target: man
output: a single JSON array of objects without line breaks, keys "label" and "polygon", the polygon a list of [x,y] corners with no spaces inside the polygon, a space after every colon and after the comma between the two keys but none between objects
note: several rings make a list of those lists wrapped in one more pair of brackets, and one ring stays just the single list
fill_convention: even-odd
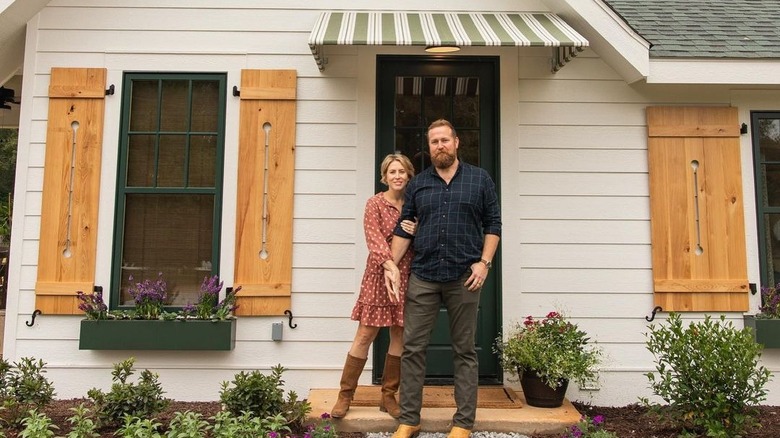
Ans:
[{"label": "man", "polygon": [[[392,438],[413,438],[419,433],[422,395],[426,366],[426,353],[433,327],[442,302],[447,308],[454,358],[456,410],[449,438],[468,438],[476,416],[478,381],[478,360],[475,348],[475,337],[480,290],[488,274],[499,242],[501,230],[500,210],[494,182],[484,170],[460,161],[457,155],[459,140],[452,124],[440,118],[428,127],[428,146],[433,165],[420,173],[408,184],[401,220],[417,218],[418,223],[414,243],[415,254],[412,265],[404,312],[404,349],[401,361],[400,424]],[[395,230],[391,248],[396,265],[410,246],[413,238],[398,226]],[[398,269],[391,264],[385,274],[388,293],[393,297],[400,281]]]}]

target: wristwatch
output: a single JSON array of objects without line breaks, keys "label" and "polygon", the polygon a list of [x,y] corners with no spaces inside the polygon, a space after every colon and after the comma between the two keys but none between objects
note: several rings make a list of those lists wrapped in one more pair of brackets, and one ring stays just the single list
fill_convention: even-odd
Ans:
[{"label": "wristwatch", "polygon": [[492,262],[484,259],[480,259],[479,262],[483,263],[488,269],[492,268]]}]

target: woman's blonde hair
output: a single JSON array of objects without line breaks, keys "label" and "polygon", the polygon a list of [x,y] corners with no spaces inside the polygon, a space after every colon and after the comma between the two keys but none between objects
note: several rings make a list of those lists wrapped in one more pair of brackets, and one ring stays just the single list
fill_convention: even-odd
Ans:
[{"label": "woman's blonde hair", "polygon": [[404,155],[400,153],[394,153],[386,156],[383,160],[380,166],[380,183],[387,185],[386,174],[389,167],[392,162],[396,161],[400,163],[403,167],[408,175],[410,179],[414,176],[414,168],[409,158]]}]

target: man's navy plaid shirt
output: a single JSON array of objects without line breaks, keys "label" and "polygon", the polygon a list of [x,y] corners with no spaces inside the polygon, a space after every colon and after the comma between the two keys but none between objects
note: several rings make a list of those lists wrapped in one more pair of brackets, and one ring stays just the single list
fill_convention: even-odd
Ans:
[{"label": "man's navy plaid shirt", "polygon": [[[461,161],[449,185],[436,172],[434,166],[430,166],[411,180],[407,187],[402,215],[394,231],[395,235],[413,239],[414,258],[412,264],[412,273],[425,281],[442,282],[457,280],[476,262],[481,259],[485,234],[501,235],[500,209],[494,182],[485,170]],[[418,223],[415,236],[411,236],[400,228],[401,220],[417,218]]]}]

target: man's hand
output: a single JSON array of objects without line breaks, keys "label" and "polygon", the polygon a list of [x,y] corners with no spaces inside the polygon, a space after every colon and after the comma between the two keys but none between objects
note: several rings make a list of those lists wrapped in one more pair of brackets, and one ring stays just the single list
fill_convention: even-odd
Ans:
[{"label": "man's hand", "polygon": [[481,262],[476,262],[470,266],[471,274],[464,284],[468,289],[468,290],[473,292],[478,290],[482,287],[487,276],[489,271],[486,265]]}]

